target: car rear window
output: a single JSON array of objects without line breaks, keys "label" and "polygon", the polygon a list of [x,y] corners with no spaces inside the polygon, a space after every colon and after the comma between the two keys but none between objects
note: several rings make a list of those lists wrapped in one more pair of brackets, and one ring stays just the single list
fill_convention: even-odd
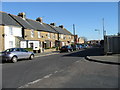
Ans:
[{"label": "car rear window", "polygon": [[5,52],[11,52],[15,49],[12,48],[10,49],[5,50]]}]

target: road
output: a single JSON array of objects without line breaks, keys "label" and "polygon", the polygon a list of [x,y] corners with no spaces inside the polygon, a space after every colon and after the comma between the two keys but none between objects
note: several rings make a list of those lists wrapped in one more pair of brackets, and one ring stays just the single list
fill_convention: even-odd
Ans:
[{"label": "road", "polygon": [[23,60],[16,63],[7,63],[3,64],[2,69],[2,77],[3,79],[2,84],[3,88],[117,88],[118,86],[118,65],[114,65],[101,63],[88,61],[84,58],[87,55],[101,55],[102,50],[98,48],[94,48],[90,49],[87,49],[85,50],[68,53],[62,53],[55,55],[46,56],[42,57],[37,57],[33,60]]}]

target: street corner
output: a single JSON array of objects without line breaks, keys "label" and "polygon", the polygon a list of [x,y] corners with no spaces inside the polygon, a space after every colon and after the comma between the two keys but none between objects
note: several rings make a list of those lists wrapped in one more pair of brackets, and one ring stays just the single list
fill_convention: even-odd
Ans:
[{"label": "street corner", "polygon": [[118,56],[116,55],[111,55],[109,56],[106,55],[102,56],[86,56],[85,59],[89,61],[94,62],[105,64],[118,65],[120,65],[120,62],[118,60]]}]

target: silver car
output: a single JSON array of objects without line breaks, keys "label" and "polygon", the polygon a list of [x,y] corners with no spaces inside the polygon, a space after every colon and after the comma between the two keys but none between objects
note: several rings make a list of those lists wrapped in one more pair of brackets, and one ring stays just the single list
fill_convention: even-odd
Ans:
[{"label": "silver car", "polygon": [[12,61],[14,63],[18,61],[18,59],[31,59],[31,61],[34,57],[34,53],[32,52],[30,52],[22,48],[12,48],[8,49],[2,52],[2,60],[5,61]]}]

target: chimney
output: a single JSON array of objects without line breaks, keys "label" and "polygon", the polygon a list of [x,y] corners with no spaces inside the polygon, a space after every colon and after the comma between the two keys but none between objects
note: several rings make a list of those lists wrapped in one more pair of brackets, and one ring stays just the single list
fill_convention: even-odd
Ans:
[{"label": "chimney", "polygon": [[19,13],[18,16],[22,17],[25,21],[26,17],[26,14],[23,12],[21,13]]},{"label": "chimney", "polygon": [[40,17],[39,17],[35,20],[41,23],[43,22],[42,18]]},{"label": "chimney", "polygon": [[62,25],[58,26],[63,29],[65,27]]},{"label": "chimney", "polygon": [[57,24],[53,23],[50,23],[50,25],[55,26]]}]

